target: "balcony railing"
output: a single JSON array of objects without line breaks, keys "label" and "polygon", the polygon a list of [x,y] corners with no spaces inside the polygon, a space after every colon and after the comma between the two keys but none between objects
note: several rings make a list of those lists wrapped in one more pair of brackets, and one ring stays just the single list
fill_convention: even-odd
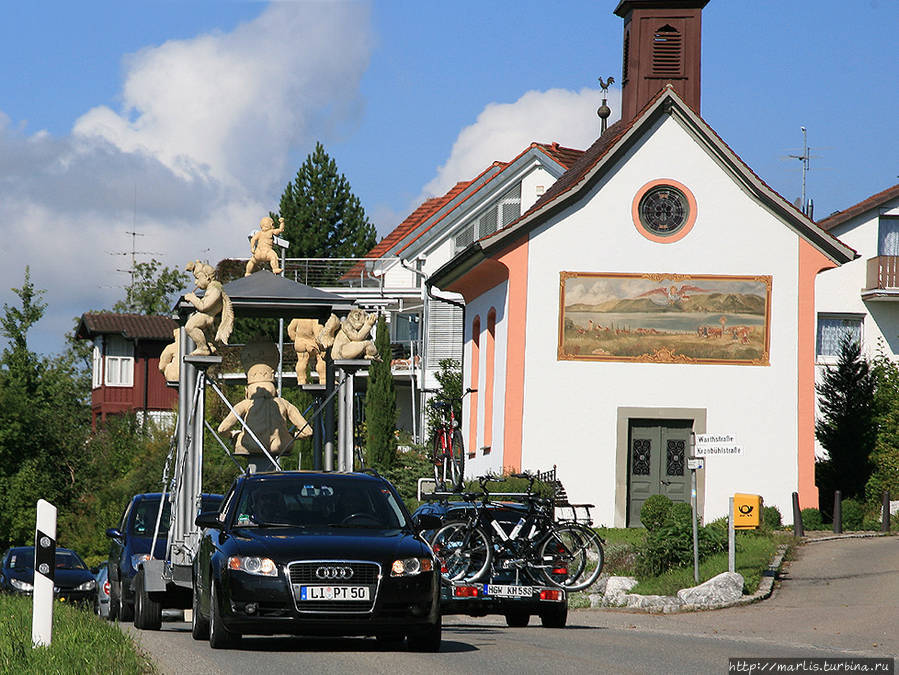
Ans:
[{"label": "balcony railing", "polygon": [[380,277],[384,270],[397,263],[396,258],[286,258],[284,268],[284,276],[300,283],[317,288],[328,287],[377,287],[381,284]]},{"label": "balcony railing", "polygon": [[899,289],[899,256],[878,256],[867,260],[866,286],[866,290],[877,289]]}]

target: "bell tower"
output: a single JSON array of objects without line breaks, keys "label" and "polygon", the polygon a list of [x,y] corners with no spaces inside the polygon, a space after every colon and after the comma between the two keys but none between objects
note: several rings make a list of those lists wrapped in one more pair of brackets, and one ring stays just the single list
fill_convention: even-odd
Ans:
[{"label": "bell tower", "polygon": [[622,82],[622,120],[629,121],[662,89],[669,83],[694,111],[700,112],[701,26],[701,12],[709,0],[621,0],[613,13],[624,19]]}]

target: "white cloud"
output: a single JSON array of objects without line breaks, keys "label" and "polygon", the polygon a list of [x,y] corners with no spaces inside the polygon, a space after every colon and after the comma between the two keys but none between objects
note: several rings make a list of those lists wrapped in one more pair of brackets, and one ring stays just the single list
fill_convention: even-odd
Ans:
[{"label": "white cloud", "polygon": [[31,348],[44,353],[58,352],[73,317],[91,309],[108,308],[120,297],[128,276],[115,271],[129,266],[129,256],[111,255],[132,249],[126,231],[138,231],[137,251],[148,251],[168,266],[182,268],[189,259],[200,258],[212,261],[248,253],[246,235],[277,202],[289,174],[288,159],[353,122],[359,108],[359,82],[367,67],[372,41],[369,8],[361,3],[278,3],[265,7],[259,16],[228,33],[214,33],[149,47],[125,59],[121,111],[102,106],[88,111],[75,122],[71,136],[56,139],[43,131],[26,137],[23,129],[0,111],[0,233],[0,252],[7,263],[0,268],[0,301],[16,306],[19,301],[8,289],[20,287],[28,264],[36,288],[47,290],[48,311],[31,334]]},{"label": "white cloud", "polygon": [[[600,120],[595,112],[603,100],[599,90],[585,88],[577,92],[561,89],[553,89],[546,91],[529,91],[513,103],[491,103],[479,114],[475,123],[462,130],[455,141],[448,160],[438,169],[436,177],[425,186],[420,201],[428,197],[442,195],[459,180],[471,180],[495,161],[510,161],[533,142],[547,143],[557,142],[564,146],[585,150],[600,135]],[[614,112],[610,122],[620,117],[620,90],[611,90],[608,103]]]},{"label": "white cloud", "polygon": [[100,137],[127,153],[148,153],[185,179],[200,174],[257,191],[271,189],[272,183],[283,179],[287,150],[311,141],[330,118],[342,119],[353,111],[361,76],[367,66],[371,46],[367,9],[355,3],[273,3],[256,19],[227,34],[216,33],[187,40],[176,40],[145,49],[127,58],[127,73],[119,113],[102,105],[86,113],[75,123],[74,135],[85,138]]}]

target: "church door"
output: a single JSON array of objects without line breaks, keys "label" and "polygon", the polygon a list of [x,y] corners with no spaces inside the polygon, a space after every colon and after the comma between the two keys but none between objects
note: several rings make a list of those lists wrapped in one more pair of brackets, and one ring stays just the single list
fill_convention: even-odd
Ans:
[{"label": "church door", "polygon": [[651,495],[660,494],[666,495],[674,502],[690,502],[690,476],[685,464],[689,453],[693,420],[654,420],[631,420],[629,425],[628,512],[628,527],[641,527],[640,511],[643,504]]}]

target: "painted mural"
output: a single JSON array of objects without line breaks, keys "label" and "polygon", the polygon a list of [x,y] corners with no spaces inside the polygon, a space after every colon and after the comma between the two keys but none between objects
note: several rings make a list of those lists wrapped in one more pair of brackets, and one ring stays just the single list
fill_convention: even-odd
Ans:
[{"label": "painted mural", "polygon": [[600,360],[669,363],[736,364],[769,366],[770,307],[772,276],[738,276],[663,274],[615,274],[562,272],[560,276],[560,312],[558,358],[562,360]]}]

